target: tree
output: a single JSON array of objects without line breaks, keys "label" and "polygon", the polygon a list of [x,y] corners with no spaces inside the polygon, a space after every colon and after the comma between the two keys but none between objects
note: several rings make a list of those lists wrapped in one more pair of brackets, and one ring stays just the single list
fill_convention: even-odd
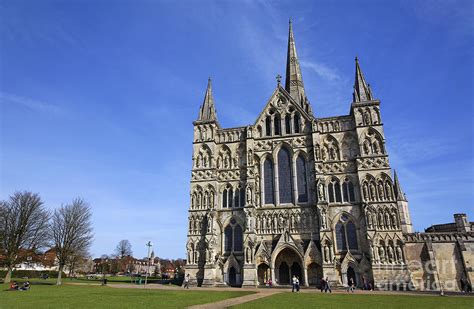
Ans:
[{"label": "tree", "polygon": [[56,254],[59,266],[57,285],[61,285],[61,276],[65,266],[75,255],[79,255],[84,252],[87,252],[92,242],[93,236],[93,232],[91,220],[92,213],[87,203],[80,198],[76,198],[71,204],[62,206],[54,211],[52,218],[51,231],[52,245],[56,250]]},{"label": "tree", "polygon": [[116,254],[117,258],[122,259],[127,256],[133,256],[132,247],[129,241],[130,240],[121,240],[118,244],[115,250],[115,256]]},{"label": "tree", "polygon": [[7,270],[4,282],[7,283],[11,281],[11,276],[13,268],[21,259],[21,250],[36,250],[42,247],[46,244],[48,234],[47,230],[50,214],[44,207],[42,200],[38,194],[25,191],[23,192],[16,192],[6,201],[0,201],[0,252],[4,257],[4,263]]}]

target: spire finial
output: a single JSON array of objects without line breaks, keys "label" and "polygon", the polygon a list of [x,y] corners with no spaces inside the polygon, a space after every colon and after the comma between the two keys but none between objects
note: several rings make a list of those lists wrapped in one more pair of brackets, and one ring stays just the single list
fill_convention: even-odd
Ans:
[{"label": "spire finial", "polygon": [[354,89],[354,94],[353,98],[354,102],[358,102],[369,101],[373,99],[372,96],[370,89],[368,85],[365,80],[364,76],[360,67],[359,60],[357,56],[356,56],[355,60],[356,64],[355,78]]},{"label": "spire finial", "polygon": [[279,73],[276,77],[277,82],[277,86],[279,87],[281,83],[281,79],[282,77]]},{"label": "spire finial", "polygon": [[306,105],[305,107],[306,102],[305,98],[306,98],[305,92],[300,66],[298,59],[292,26],[291,19],[290,18],[289,27],[287,59],[286,74],[285,87],[286,91],[290,93],[291,97],[305,110],[307,110]]},{"label": "spire finial", "polygon": [[217,120],[214,104],[214,99],[212,93],[212,81],[210,76],[209,75],[208,82],[207,89],[206,89],[204,101],[200,108],[199,116],[198,117],[198,121],[213,121]]}]

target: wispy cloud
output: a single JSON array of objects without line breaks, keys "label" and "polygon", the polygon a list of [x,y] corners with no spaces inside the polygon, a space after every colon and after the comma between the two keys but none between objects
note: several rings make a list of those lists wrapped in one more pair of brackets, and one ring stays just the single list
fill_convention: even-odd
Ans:
[{"label": "wispy cloud", "polygon": [[4,92],[0,92],[0,105],[13,105],[22,106],[34,111],[39,112],[51,113],[58,114],[63,110],[57,105],[42,101],[30,98]]},{"label": "wispy cloud", "polygon": [[322,63],[319,63],[311,61],[300,61],[301,66],[309,69],[313,71],[322,78],[327,80],[330,81],[337,81],[342,79],[339,73],[334,69]]}]

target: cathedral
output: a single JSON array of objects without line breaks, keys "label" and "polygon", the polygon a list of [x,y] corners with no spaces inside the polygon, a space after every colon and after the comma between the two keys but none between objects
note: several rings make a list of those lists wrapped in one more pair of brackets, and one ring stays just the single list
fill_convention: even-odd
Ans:
[{"label": "cathedral", "polygon": [[[222,128],[218,122],[210,79],[194,128],[188,235],[186,244],[187,258],[186,273],[190,275],[190,282],[198,286],[258,286],[267,284],[270,280],[275,287],[289,285],[292,277],[296,275],[304,286],[318,286],[322,278],[327,278],[333,286],[345,286],[350,278],[360,287],[368,287],[429,290],[436,289],[459,290],[459,280],[473,281],[474,224],[469,222],[464,214],[455,215],[456,222],[439,231],[434,226],[425,233],[414,233],[408,207],[408,202],[396,173],[390,166],[380,107],[381,103],[374,95],[362,72],[359,61],[355,58],[355,78],[349,115],[319,118],[313,114],[310,102],[306,95],[291,22],[289,23],[285,84],[281,84],[281,77],[277,76],[277,86],[260,114],[252,125],[233,128]],[[451,267],[441,267],[442,258],[454,263]]]}]

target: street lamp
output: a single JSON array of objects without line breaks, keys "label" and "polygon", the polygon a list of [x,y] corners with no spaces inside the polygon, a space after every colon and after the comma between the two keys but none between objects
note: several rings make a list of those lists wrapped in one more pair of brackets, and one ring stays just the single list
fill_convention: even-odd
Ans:
[{"label": "street lamp", "polygon": [[153,245],[151,241],[148,241],[146,245],[148,248],[148,256],[147,254],[148,262],[146,274],[145,279],[144,289],[146,287],[147,281],[150,265],[150,258],[151,248]]}]

